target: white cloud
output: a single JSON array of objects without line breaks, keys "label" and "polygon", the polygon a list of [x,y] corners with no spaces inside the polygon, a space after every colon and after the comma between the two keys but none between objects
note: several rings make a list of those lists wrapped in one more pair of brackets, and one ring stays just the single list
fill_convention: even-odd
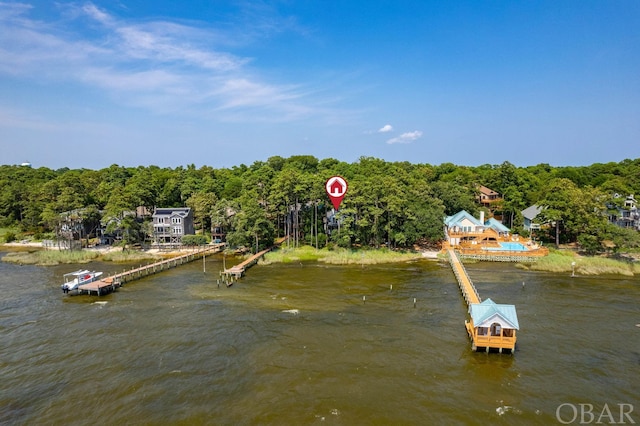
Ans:
[{"label": "white cloud", "polygon": [[106,25],[113,24],[113,19],[106,13],[97,8],[94,4],[88,3],[82,7],[82,11],[95,20],[100,22]]},{"label": "white cloud", "polygon": [[386,124],[386,125],[379,129],[378,132],[381,133],[385,133],[389,132],[393,130],[393,128],[390,124]]},{"label": "white cloud", "polygon": [[[63,26],[54,20],[44,22],[30,17],[31,7],[4,3],[0,0],[0,74],[36,79],[41,84],[76,83],[94,88],[124,104],[144,108],[155,113],[176,112],[202,114],[209,112],[219,120],[232,116],[236,119],[254,120],[259,119],[282,121],[314,116],[329,117],[340,114],[325,104],[326,99],[319,99],[325,90],[305,85],[266,81],[255,68],[250,71],[246,65],[255,59],[237,55],[224,48],[235,34],[217,30],[203,23],[186,24],[157,20],[132,21],[123,19],[91,3],[82,6],[64,5],[67,19]],[[90,36],[79,30],[85,26],[80,20],[88,20],[92,29]],[[273,31],[259,28],[255,31]]]},{"label": "white cloud", "polygon": [[406,143],[410,143],[418,139],[423,135],[422,131],[416,130],[416,131],[404,133],[401,135],[397,137],[388,140],[387,143],[388,144]]}]

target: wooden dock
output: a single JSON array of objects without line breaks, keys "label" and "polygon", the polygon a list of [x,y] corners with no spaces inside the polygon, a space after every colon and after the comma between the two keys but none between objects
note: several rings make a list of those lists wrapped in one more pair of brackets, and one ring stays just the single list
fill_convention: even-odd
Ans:
[{"label": "wooden dock", "polygon": [[449,247],[448,252],[449,261],[456,277],[461,291],[467,305],[481,303],[481,299],[474,285],[470,279],[463,265],[458,258],[454,250]]},{"label": "wooden dock", "polygon": [[90,283],[84,284],[79,286],[78,289],[79,294],[95,294],[99,296],[110,293],[114,291],[121,286],[121,282],[110,277],[103,280],[94,281]]},{"label": "wooden dock", "polygon": [[221,251],[225,244],[214,244],[187,253],[183,255],[144,265],[112,275],[106,278],[78,286],[79,294],[95,294],[99,296],[110,293],[128,282],[164,271],[193,261],[201,258],[207,255]]},{"label": "wooden dock", "polygon": [[[471,340],[472,350],[476,351],[480,348],[484,348],[488,353],[490,349],[498,350],[501,354],[505,349],[512,353],[515,349],[516,339],[516,331],[519,327],[515,307],[511,305],[499,305],[488,299],[483,302],[463,265],[460,261],[454,249],[448,248],[449,262],[456,277],[462,294],[466,303],[471,318],[465,321],[465,327]],[[474,312],[478,322],[474,324]]]},{"label": "wooden dock", "polygon": [[280,246],[285,240],[286,242],[287,237],[282,237],[272,246],[257,253],[251,256],[239,264],[232,267],[228,269],[224,269],[220,274],[221,278],[226,284],[228,286],[230,286],[234,279],[236,281],[244,275],[245,271],[259,261],[265,254],[269,252],[275,248]]}]

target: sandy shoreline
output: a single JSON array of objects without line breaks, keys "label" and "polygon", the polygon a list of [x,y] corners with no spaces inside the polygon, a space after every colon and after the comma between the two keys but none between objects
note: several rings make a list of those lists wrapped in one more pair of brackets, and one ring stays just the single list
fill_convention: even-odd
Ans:
[{"label": "sandy shoreline", "polygon": [[428,259],[438,259],[438,254],[439,256],[440,251],[422,251],[422,257]]},{"label": "sandy shoreline", "polygon": [[13,242],[9,243],[4,243],[0,244],[0,247],[4,246],[13,247],[29,247],[42,248],[43,246],[41,242]]},{"label": "sandy shoreline", "polygon": [[[44,247],[41,242],[13,242],[9,243],[4,243],[0,244],[0,248],[4,247],[9,248],[32,248],[52,250],[65,250],[54,247]],[[123,251],[122,247],[106,246],[93,246],[95,247],[83,248],[82,250],[98,252],[102,254],[113,252],[118,252]],[[153,248],[155,249],[139,250],[135,249],[135,251],[139,251],[152,254],[159,254],[182,253],[193,250],[192,248],[188,248],[172,250],[164,250]]]}]

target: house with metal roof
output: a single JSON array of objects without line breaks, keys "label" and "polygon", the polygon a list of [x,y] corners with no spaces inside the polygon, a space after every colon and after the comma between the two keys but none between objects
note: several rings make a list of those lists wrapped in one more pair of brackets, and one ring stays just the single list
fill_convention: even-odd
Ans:
[{"label": "house with metal roof", "polygon": [[472,340],[473,351],[479,348],[485,348],[487,352],[491,349],[497,349],[501,352],[506,349],[512,351],[515,349],[516,339],[516,331],[520,329],[516,310],[514,305],[501,304],[497,304],[489,298],[480,303],[475,304],[471,304],[469,308],[470,320],[465,323],[468,332]]},{"label": "house with metal roof", "polygon": [[474,256],[478,259],[508,261],[519,261],[524,256],[544,256],[548,254],[548,250],[533,242],[529,239],[516,234],[511,235],[510,229],[499,221],[492,217],[485,221],[484,212],[480,210],[479,219],[463,210],[452,216],[446,217],[444,221],[445,242],[448,246],[457,249],[463,256]]},{"label": "house with metal roof", "polygon": [[503,224],[499,221],[494,218],[490,218],[485,222],[485,226],[487,229],[491,229],[498,233],[499,236],[508,236],[510,233],[510,229]]},{"label": "house with metal roof", "polygon": [[460,245],[463,238],[468,239],[474,236],[476,237],[482,234],[485,230],[483,211],[481,214],[480,219],[476,218],[466,211],[463,210],[453,215],[446,217],[444,221],[445,227],[445,234],[450,245],[455,246]]}]

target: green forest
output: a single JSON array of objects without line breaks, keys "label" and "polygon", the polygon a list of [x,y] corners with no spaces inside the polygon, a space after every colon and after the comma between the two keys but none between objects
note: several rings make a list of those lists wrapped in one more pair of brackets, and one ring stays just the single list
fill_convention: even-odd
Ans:
[{"label": "green forest", "polygon": [[[522,210],[534,204],[544,208],[535,221],[546,225],[536,232],[535,239],[552,244],[576,243],[587,252],[631,250],[640,246],[640,236],[637,230],[615,226],[607,218],[616,213],[628,195],[640,193],[640,159],[576,167],[556,167],[544,164],[519,168],[508,162],[472,167],[447,163],[436,165],[393,162],[367,157],[348,163],[330,158],[320,160],[308,154],[285,158],[276,156],[252,164],[223,168],[189,166],[173,168],[152,166],[124,167],[115,165],[99,170],[65,168],[57,170],[5,165],[0,167],[0,224],[6,241],[22,238],[53,238],[63,212],[75,211],[96,230],[101,223],[121,236],[120,244],[142,244],[150,238],[151,224],[131,213],[142,205],[152,212],[155,207],[191,207],[197,232],[210,239],[213,229],[223,229],[230,247],[245,247],[254,251],[271,245],[277,237],[289,235],[292,245],[407,248],[435,245],[443,239],[443,218],[464,209],[476,216],[482,207],[487,217],[496,216],[515,233],[524,235]],[[333,175],[340,175],[348,181],[349,189],[336,216],[329,214],[332,206],[325,192],[325,181]],[[501,194],[502,199],[487,208],[477,203],[480,184]]]}]

